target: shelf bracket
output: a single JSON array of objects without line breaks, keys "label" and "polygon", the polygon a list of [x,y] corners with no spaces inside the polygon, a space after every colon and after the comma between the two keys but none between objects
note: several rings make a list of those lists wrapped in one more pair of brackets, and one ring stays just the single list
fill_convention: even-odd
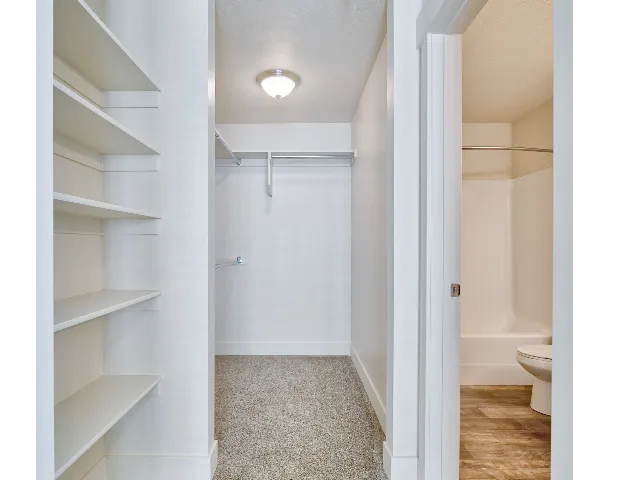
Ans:
[{"label": "shelf bracket", "polygon": [[271,152],[267,152],[267,192],[269,197],[273,197],[273,189],[272,168],[273,168],[272,161],[272,157]]},{"label": "shelf bracket", "polygon": [[223,147],[229,154],[233,159],[239,167],[242,163],[242,159],[237,157],[236,156],[231,149],[226,143],[219,133],[217,131],[214,131],[216,140],[220,141],[219,142]]}]

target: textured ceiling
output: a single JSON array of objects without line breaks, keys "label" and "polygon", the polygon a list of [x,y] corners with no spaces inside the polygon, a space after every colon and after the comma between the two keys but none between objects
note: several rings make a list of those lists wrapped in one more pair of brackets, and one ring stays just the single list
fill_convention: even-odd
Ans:
[{"label": "textured ceiling", "polygon": [[[350,122],[384,36],[385,32],[386,0],[216,0],[216,123],[344,122]],[[262,71],[274,68],[292,70],[301,77],[301,83],[289,96],[279,100],[269,97],[255,82],[256,75]]]},{"label": "textured ceiling", "polygon": [[512,122],[530,110],[549,100],[553,94],[553,0],[490,0],[463,35],[463,118],[465,122]]}]

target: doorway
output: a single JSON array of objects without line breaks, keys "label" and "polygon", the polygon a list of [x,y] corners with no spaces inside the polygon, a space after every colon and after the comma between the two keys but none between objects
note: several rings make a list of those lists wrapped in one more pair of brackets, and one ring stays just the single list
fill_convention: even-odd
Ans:
[{"label": "doorway", "polygon": [[[476,102],[464,103],[469,89],[462,77],[471,71],[464,57],[464,35],[472,33],[474,20],[480,21],[479,32],[490,31],[491,16],[486,14],[500,5],[501,1],[476,2],[452,1],[437,9],[423,9],[418,20],[418,47],[421,51],[421,303],[420,322],[421,400],[419,478],[468,478],[459,462],[481,463],[483,459],[460,443],[460,432],[468,436],[470,429],[480,441],[479,426],[492,423],[491,418],[461,417],[486,408],[492,414],[501,415],[489,405],[482,406],[482,401],[510,403],[535,417],[540,414],[530,407],[530,387],[517,384],[534,383],[516,359],[519,343],[535,345],[558,341],[553,333],[571,318],[559,318],[551,284],[558,272],[551,273],[551,262],[527,262],[541,254],[530,252],[543,246],[545,259],[552,257],[552,246],[560,234],[552,228],[552,218],[557,206],[548,199],[558,189],[556,172],[549,168],[557,162],[570,162],[570,158],[551,156],[553,145],[531,145],[531,152],[480,148],[524,146],[513,142],[541,140],[529,131],[514,139],[514,124],[530,125],[544,116],[547,131],[563,131],[568,111],[552,112],[559,99],[549,97],[536,104],[518,103],[525,110],[487,120],[480,117],[497,105],[499,94],[513,93],[503,86],[489,95],[476,95]],[[539,416],[527,431],[525,423],[507,417],[503,423],[545,443],[546,457],[538,460],[540,478],[549,478],[550,422]],[[522,218],[532,216],[532,206],[539,209],[541,227],[530,230]],[[485,50],[484,73],[489,75],[499,70]],[[546,79],[551,96],[559,81],[568,81],[565,71],[560,78]],[[570,14],[554,25],[554,31],[570,29]],[[508,27],[525,18],[495,15]],[[571,350],[571,339],[562,334],[559,340],[563,353]],[[569,395],[564,384],[553,391],[554,398]],[[500,125],[465,125],[466,123],[511,123],[511,131]],[[553,455],[561,454],[568,445],[555,443]],[[571,410],[562,409],[560,422],[566,423]],[[478,147],[475,152],[462,153],[462,146]],[[531,241],[539,233],[545,233],[545,242]],[[505,432],[498,432],[499,444],[505,443]],[[527,78],[516,83],[521,86],[534,80]],[[548,62],[553,73],[553,48]],[[537,287],[538,303],[530,297]],[[544,263],[544,275],[534,276]],[[490,433],[485,431],[484,443],[490,442]],[[482,387],[464,386],[461,398],[460,383]],[[540,284],[544,290],[544,300],[540,299]],[[565,461],[563,473],[572,469]],[[473,47],[483,46],[476,38]],[[539,2],[546,8],[552,2]],[[490,218],[493,226],[485,225]]]}]

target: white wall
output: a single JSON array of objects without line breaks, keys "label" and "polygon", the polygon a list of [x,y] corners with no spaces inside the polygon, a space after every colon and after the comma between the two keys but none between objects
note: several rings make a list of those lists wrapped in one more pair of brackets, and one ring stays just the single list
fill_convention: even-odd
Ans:
[{"label": "white wall", "polygon": [[312,150],[345,151],[351,149],[351,124],[347,123],[275,123],[271,124],[223,124],[215,126],[233,151],[251,151],[255,150],[262,151]]},{"label": "white wall", "polygon": [[[216,273],[216,354],[285,354],[348,355],[350,342],[351,198],[351,172],[349,167],[286,167],[275,165],[273,174],[274,194],[271,198],[266,194],[266,166],[216,167],[216,255],[221,262],[242,255],[244,265],[220,269]],[[233,150],[350,150],[350,124],[269,124],[265,125],[219,125],[218,129]]]},{"label": "white wall", "polygon": [[[36,340],[36,456],[35,463],[37,480],[49,480],[54,477],[54,370],[53,366],[54,352],[53,329],[53,267],[54,247],[51,233],[53,229],[53,199],[52,190],[53,182],[52,145],[53,137],[52,92],[51,81],[53,70],[53,0],[37,0],[36,5],[36,66],[38,74],[36,78],[36,163],[35,167],[36,179],[36,303],[36,322],[35,326]],[[21,175],[28,171],[29,176],[33,175],[32,162],[21,162],[14,166],[20,169],[14,173]],[[15,400],[21,402],[21,397]]]},{"label": "white wall", "polygon": [[513,258],[514,314],[519,323],[539,325],[539,330],[550,334],[552,329],[552,275],[553,265],[552,250],[553,228],[553,168],[548,168],[510,180],[513,184],[511,204],[511,222]]},{"label": "white wall", "polygon": [[351,345],[352,357],[383,429],[385,429],[387,324],[386,286],[387,278],[386,256],[387,252],[387,219],[388,215],[386,198],[388,161],[386,139],[386,38],[380,49],[352,121],[352,144],[359,156],[352,169],[352,181],[351,288],[352,303],[351,320]]},{"label": "white wall", "polygon": [[[513,145],[518,146],[553,149],[553,99],[550,100],[527,113],[520,118],[513,122]],[[513,152],[513,176],[518,177],[541,170],[549,168],[553,165],[553,154],[522,152]]]},{"label": "white wall", "polygon": [[551,476],[553,480],[569,480],[573,478],[573,284],[573,202],[573,151],[572,147],[573,131],[572,115],[573,109],[573,30],[572,26],[573,12],[573,0],[556,0],[554,6],[554,200],[553,271],[553,341],[554,345],[552,407],[554,418],[552,425],[552,453]]},{"label": "white wall", "polygon": [[389,0],[387,11],[387,187],[386,191],[389,213],[387,220],[387,396],[386,402],[387,424],[383,458],[385,471],[390,479],[411,478],[417,476],[418,434],[418,409],[419,339],[418,307],[419,303],[419,247],[420,227],[418,222],[420,197],[420,117],[419,112],[420,98],[419,83],[420,59],[416,44],[416,22],[421,6],[420,0]]},{"label": "white wall", "polygon": [[508,331],[513,322],[513,282],[511,201],[512,185],[510,180],[462,180],[461,226],[461,283],[464,294],[460,296],[461,320],[462,335],[489,334]]},{"label": "white wall", "polygon": [[[209,451],[212,455],[211,466],[212,475],[217,466],[217,442],[215,438],[215,331],[215,209],[215,164],[209,156],[208,169],[208,201],[209,205],[208,218],[208,277],[209,289],[208,293],[209,309],[208,340],[209,358],[208,362],[209,368],[209,396],[207,401],[210,406],[209,437]],[[216,52],[215,45],[216,31],[215,27],[216,21],[216,0],[209,0],[208,5],[208,99],[208,141],[208,149],[210,154],[215,151],[215,105],[215,94]]]}]

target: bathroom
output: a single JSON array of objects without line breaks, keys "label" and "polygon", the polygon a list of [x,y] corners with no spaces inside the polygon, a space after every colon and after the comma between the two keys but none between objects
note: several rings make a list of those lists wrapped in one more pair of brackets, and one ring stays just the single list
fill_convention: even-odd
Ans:
[{"label": "bathroom", "polygon": [[[490,0],[463,35],[463,103],[461,209],[461,248],[460,349],[461,423],[460,472],[482,469],[481,461],[490,459],[492,467],[523,475],[525,471],[533,478],[549,478],[551,394],[553,191],[553,2],[512,2],[508,0]],[[492,444],[498,436],[501,443]],[[501,458],[496,458],[497,447]]]}]

